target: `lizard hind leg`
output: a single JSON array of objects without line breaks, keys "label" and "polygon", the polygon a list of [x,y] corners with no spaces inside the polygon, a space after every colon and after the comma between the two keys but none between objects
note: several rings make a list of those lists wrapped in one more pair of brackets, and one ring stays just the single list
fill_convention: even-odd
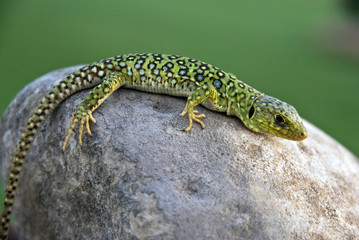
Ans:
[{"label": "lizard hind leg", "polygon": [[117,72],[112,72],[107,74],[104,78],[102,83],[97,86],[92,90],[90,92],[80,104],[73,115],[71,122],[71,125],[66,136],[62,149],[64,151],[68,142],[71,133],[75,131],[76,124],[79,124],[79,145],[82,146],[82,138],[84,127],[85,126],[87,131],[89,135],[92,135],[90,127],[90,121],[96,125],[96,121],[92,114],[101,104],[102,102],[116,90],[125,83],[125,80],[121,74]]}]

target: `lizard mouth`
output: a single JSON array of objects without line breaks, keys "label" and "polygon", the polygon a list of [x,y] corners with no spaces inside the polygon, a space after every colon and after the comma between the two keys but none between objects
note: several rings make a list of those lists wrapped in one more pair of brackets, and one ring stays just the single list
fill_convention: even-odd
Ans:
[{"label": "lizard mouth", "polygon": [[308,135],[307,132],[308,131],[300,131],[296,138],[297,139],[293,139],[298,141],[305,140],[306,139]]},{"label": "lizard mouth", "polygon": [[307,136],[307,132],[306,130],[302,130],[297,132],[296,132],[292,134],[288,134],[286,135],[284,134],[280,136],[284,138],[285,138],[289,140],[297,141],[301,141],[306,139],[308,135]]},{"label": "lizard mouth", "polygon": [[262,128],[264,131],[265,132],[276,136],[279,137],[294,141],[301,141],[306,139],[308,135],[306,129],[304,128],[300,130],[299,129],[295,131],[284,133],[280,131],[276,131],[268,126],[262,125]]}]

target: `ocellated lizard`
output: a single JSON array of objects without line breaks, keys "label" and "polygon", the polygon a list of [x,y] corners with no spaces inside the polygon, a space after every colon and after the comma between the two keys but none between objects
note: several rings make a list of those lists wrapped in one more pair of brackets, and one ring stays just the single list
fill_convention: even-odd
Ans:
[{"label": "ocellated lizard", "polygon": [[120,87],[132,88],[142,91],[183,97],[187,97],[187,102],[181,116],[188,115],[189,123],[185,131],[190,131],[193,121],[204,127],[202,120],[205,116],[193,109],[196,105],[201,104],[211,110],[221,112],[238,117],[246,127],[255,132],[268,133],[291,140],[304,140],[307,136],[307,132],[297,112],[292,106],[273,97],[268,96],[258,91],[236,78],[233,74],[227,73],[218,68],[204,62],[190,58],[175,55],[155,54],[128,54],[105,59],[83,67],[63,79],[44,96],[28,121],[16,149],[16,153],[12,163],[6,188],[6,194],[1,222],[2,222],[0,235],[2,239],[6,239],[18,181],[27,155],[33,141],[47,117],[60,103],[71,95],[81,90],[94,87],[78,107],[73,116],[70,127],[63,145],[64,151],[70,135],[79,123],[79,145],[82,145],[82,137],[84,125],[90,135],[90,121],[96,123],[92,113],[108,96]]}]

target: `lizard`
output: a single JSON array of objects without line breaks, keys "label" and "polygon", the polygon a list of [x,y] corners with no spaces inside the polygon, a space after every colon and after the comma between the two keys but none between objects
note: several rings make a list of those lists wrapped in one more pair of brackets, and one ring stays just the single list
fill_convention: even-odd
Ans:
[{"label": "lizard", "polygon": [[307,136],[307,132],[302,121],[295,108],[288,104],[273,97],[267,95],[253,88],[240,80],[234,75],[204,62],[190,58],[174,55],[145,53],[121,55],[101,60],[80,68],[63,79],[45,95],[31,115],[17,145],[16,152],[11,165],[5,192],[5,197],[1,221],[0,234],[0,239],[7,239],[8,231],[16,190],[26,157],[37,134],[50,113],[64,100],[75,93],[84,89],[93,88],[79,105],[73,115],[69,129],[63,144],[64,152],[70,136],[78,124],[78,142],[81,147],[84,127],[91,136],[90,123],[97,123],[92,114],[101,104],[104,100],[120,87],[129,88],[147,92],[183,97],[187,97],[187,102],[180,116],[188,115],[189,125],[183,130],[190,131],[194,122],[205,128],[203,121],[205,114],[198,114],[194,107],[200,104],[211,110],[225,113],[239,118],[248,129],[260,133],[267,133],[290,140],[304,140]]}]

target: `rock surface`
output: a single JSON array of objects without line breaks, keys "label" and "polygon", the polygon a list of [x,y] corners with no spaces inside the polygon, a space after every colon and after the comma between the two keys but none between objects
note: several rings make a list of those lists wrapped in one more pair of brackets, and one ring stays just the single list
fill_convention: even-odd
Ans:
[{"label": "rock surface", "polygon": [[[21,180],[14,211],[15,227],[20,238],[35,239],[354,239],[359,238],[359,160],[331,138],[306,121],[309,136],[306,141],[296,142],[250,132],[238,119],[197,107],[201,112],[206,114],[206,129],[202,130],[197,124],[188,134],[182,131],[187,125],[187,118],[178,116],[185,104],[184,99],[145,93],[132,90],[120,89],[107,99],[94,114],[98,125],[92,125],[93,138],[85,134],[83,148],[79,147],[76,133],[72,136],[64,153],[60,150],[73,113],[88,91],[80,92],[66,100],[48,119],[36,139],[28,157]],[[72,67],[47,74],[26,87],[9,106],[2,119],[0,133],[0,155],[3,180],[8,173],[8,168],[14,154],[16,144],[30,112],[54,83],[76,68]]]}]

